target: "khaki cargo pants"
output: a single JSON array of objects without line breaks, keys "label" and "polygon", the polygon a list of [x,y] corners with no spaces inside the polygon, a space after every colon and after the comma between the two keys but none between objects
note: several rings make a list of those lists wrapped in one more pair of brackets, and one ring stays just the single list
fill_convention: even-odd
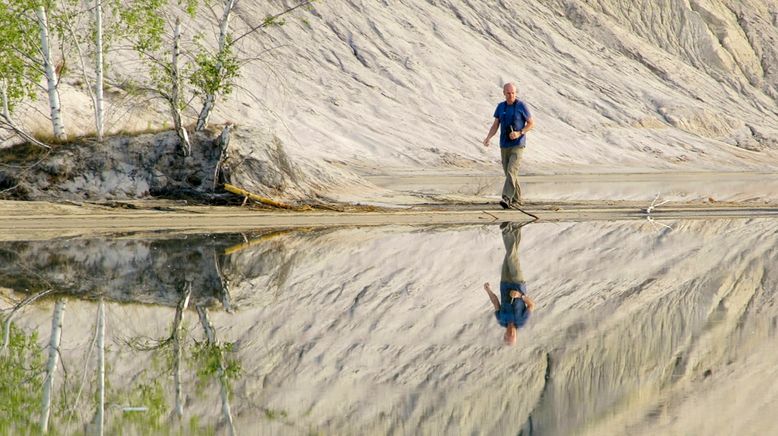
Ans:
[{"label": "khaki cargo pants", "polygon": [[502,192],[502,198],[510,203],[515,202],[520,202],[522,198],[521,190],[519,182],[519,169],[524,147],[514,146],[516,147],[504,148],[500,148],[503,169],[506,178]]}]

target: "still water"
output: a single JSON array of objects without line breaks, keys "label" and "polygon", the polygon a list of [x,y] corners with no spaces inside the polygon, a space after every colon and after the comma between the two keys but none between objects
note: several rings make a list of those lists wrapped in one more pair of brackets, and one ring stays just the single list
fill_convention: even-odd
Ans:
[{"label": "still water", "polygon": [[775,434],[778,430],[778,364],[778,307],[776,303],[778,219],[648,221],[514,224],[432,227],[383,227],[269,231],[239,234],[125,234],[107,238],[0,242],[0,315],[6,328],[0,360],[0,433],[35,432],[42,427],[59,434],[231,434]]}]

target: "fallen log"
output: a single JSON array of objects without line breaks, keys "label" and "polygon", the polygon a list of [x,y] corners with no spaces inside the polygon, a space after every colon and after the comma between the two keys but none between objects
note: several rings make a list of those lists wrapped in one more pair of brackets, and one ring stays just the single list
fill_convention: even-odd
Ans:
[{"label": "fallen log", "polygon": [[230,192],[244,197],[270,206],[287,209],[295,209],[295,207],[290,205],[257,195],[227,183],[224,184],[224,189]]}]

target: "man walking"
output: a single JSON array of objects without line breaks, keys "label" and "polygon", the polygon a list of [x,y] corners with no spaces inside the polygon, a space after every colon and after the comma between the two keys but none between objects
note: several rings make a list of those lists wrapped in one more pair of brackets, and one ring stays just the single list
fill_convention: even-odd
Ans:
[{"label": "man walking", "polygon": [[500,205],[505,209],[514,208],[523,204],[518,177],[521,159],[526,142],[526,133],[533,128],[534,122],[528,107],[524,102],[516,98],[517,90],[513,83],[508,83],[503,86],[504,102],[499,103],[494,113],[494,121],[483,144],[488,147],[491,139],[496,133],[499,126],[500,132],[500,146],[502,165],[506,179],[503,187]]}]

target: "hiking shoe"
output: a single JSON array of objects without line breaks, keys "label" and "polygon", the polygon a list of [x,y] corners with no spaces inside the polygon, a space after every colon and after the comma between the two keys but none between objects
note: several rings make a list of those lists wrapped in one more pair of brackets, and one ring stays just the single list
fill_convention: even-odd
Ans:
[{"label": "hiking shoe", "polygon": [[511,207],[508,202],[504,199],[502,199],[499,203],[502,208],[505,209],[510,209]]}]

